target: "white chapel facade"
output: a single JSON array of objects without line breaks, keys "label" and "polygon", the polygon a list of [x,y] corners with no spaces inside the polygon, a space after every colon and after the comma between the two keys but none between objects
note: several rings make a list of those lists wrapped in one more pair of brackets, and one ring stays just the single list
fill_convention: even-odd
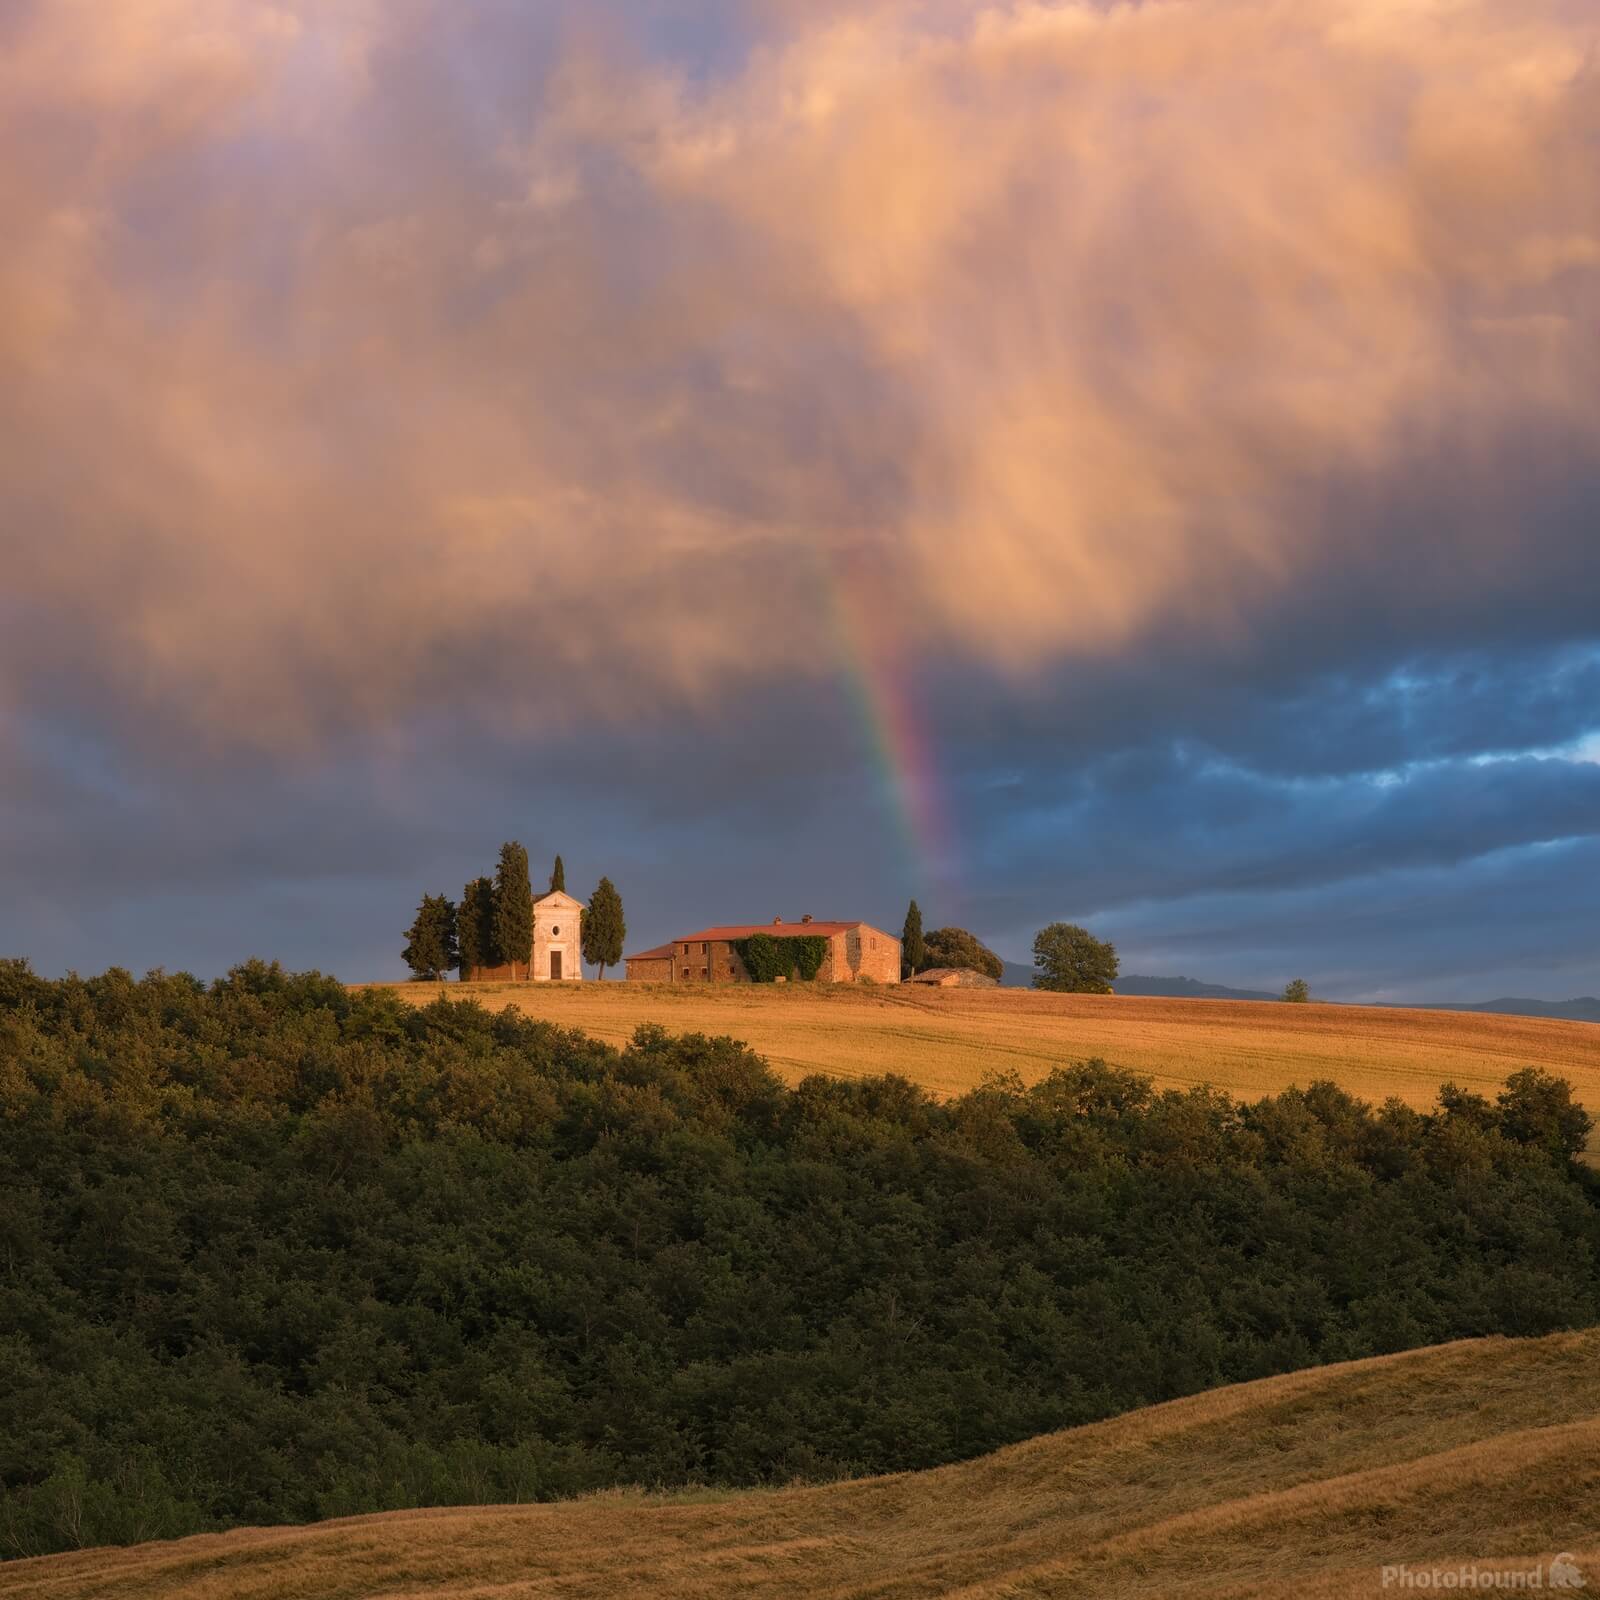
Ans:
[{"label": "white chapel facade", "polygon": [[583,903],[562,891],[552,891],[533,903],[534,923],[531,978],[535,981],[578,981],[583,979],[581,952],[581,919]]},{"label": "white chapel facade", "polygon": [[463,970],[463,979],[482,982],[570,982],[582,980],[581,933],[582,902],[562,891],[552,891],[532,901],[533,929],[531,960]]}]

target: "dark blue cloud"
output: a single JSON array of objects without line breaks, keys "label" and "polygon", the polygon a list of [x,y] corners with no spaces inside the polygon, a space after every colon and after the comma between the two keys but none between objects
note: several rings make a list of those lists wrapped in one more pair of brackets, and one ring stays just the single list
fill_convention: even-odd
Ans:
[{"label": "dark blue cloud", "polygon": [[[473,724],[426,723],[408,740],[369,741],[298,763],[154,765],[84,728],[40,727],[12,781],[0,866],[8,886],[0,943],[33,954],[45,968],[163,964],[212,972],[256,952],[361,977],[397,973],[397,932],[423,888],[451,891],[489,865],[501,837],[522,837],[538,863],[561,850],[577,889],[605,871],[623,887],[635,944],[658,941],[687,920],[848,913],[894,924],[913,893],[936,921],[965,921],[1020,959],[1034,927],[1059,915],[1085,919],[1120,940],[1129,965],[1268,987],[1306,971],[1329,996],[1456,999],[1511,989],[1557,997],[1598,987],[1600,938],[1592,891],[1600,834],[1600,766],[1573,747],[1595,728],[1590,657],[1564,649],[1546,657],[1511,654],[1378,676],[1362,691],[1348,678],[1274,702],[1270,684],[1238,686],[1235,717],[1193,716],[1134,685],[1113,738],[1089,741],[1063,701],[1064,740],[1051,741],[1049,709],[990,684],[991,726],[982,728],[976,691],[947,728],[930,707],[943,764],[958,795],[959,879],[941,883],[909,845],[843,689],[787,697],[733,692],[718,716],[527,743],[489,739]],[[1326,726],[1338,757],[1308,759]]]}]

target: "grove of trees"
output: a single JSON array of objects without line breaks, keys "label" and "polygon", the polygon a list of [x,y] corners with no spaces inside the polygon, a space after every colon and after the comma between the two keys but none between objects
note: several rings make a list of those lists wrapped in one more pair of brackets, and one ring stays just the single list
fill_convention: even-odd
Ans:
[{"label": "grove of trees", "polygon": [[[1056,922],[1040,930],[1033,942],[1034,971],[1033,988],[1060,992],[1110,994],[1120,966],[1114,944],[1098,939],[1078,925]],[[978,971],[998,982],[1004,982],[1004,961],[969,931],[955,926],[934,929],[924,935],[922,913],[916,900],[910,901],[902,933],[902,975],[906,977],[937,968],[965,968]]]},{"label": "grove of trees", "polygon": [[922,911],[914,898],[909,905],[902,931],[902,976],[907,977],[937,968],[970,968],[984,973],[998,982],[1002,979],[1004,968],[1000,957],[986,947],[972,933],[957,927],[940,928],[924,934]]},{"label": "grove of trees", "polygon": [[[532,889],[527,851],[518,841],[509,841],[501,847],[495,876],[474,878],[464,887],[459,907],[442,894],[423,896],[402,954],[415,979],[429,981],[443,979],[450,971],[459,969],[463,977],[473,970],[513,965],[526,968],[531,960],[534,926]],[[603,876],[582,916],[581,945],[583,959],[603,970],[621,961],[626,930],[621,898],[611,880]],[[560,854],[555,856],[547,892],[565,891],[565,868]]]},{"label": "grove of trees", "polygon": [[895,1077],[783,1083],[736,1042],[642,1029],[625,1050],[468,1002],[427,1005],[252,961],[209,986],[181,973],[44,981],[15,961],[0,968],[0,1551],[14,1555],[400,1507],[548,1499],[618,1485],[750,1485],[933,1466],[1050,1430],[1240,1379],[1478,1334],[1533,1334],[1600,1321],[1600,1185],[1574,1158],[1590,1127],[1564,1083],[1528,1069],[1493,1100],[1447,1087],[1432,1113],[1363,1103],[1325,1082],[1244,1105],[1212,1090],[1168,1091],[1097,1062],[1061,1069],[1030,1088],[1007,1076],[944,1102]]},{"label": "grove of trees", "polygon": [[181,973],[45,980],[9,961],[0,967],[0,1544],[8,1556],[413,1506],[541,1500],[619,1485],[749,1485],[926,1467],[1136,1406],[1300,1367],[1481,1334],[1531,1335],[1600,1321],[1600,1179],[1573,1160],[1590,1128],[1565,1083],[1529,1069],[1492,1100],[1447,1086],[1432,1112],[1366,1104],[1325,1082],[1244,1104],[1207,1088],[1157,1093],[1147,1080],[1088,1061],[1027,1087],[1011,1076],[943,1101],[898,1078],[780,1080],[737,1042],[644,1029],[621,1051],[557,1027],[444,999],[417,1009],[395,995],[252,961],[209,986]]}]

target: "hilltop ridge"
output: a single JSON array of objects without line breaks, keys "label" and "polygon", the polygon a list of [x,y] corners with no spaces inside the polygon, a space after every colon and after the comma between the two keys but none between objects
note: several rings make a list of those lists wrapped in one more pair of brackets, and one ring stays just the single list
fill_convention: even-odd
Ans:
[{"label": "hilltop ridge", "polygon": [[[1520,997],[1505,997],[1479,1002],[1359,1002],[1323,1001],[1332,1004],[1374,1004],[1386,1009],[1456,1012],[1600,1022],[1600,998],[1584,996],[1561,1001],[1552,1001]],[[1205,999],[1270,1002],[1281,1001],[1280,993],[1242,988],[1183,977],[1124,974],[1114,984],[1117,995],[1144,998]],[[1006,961],[1002,983],[1007,988],[1030,988],[1034,977],[1031,965]]]},{"label": "hilltop ridge", "polygon": [[421,1005],[443,994],[497,1010],[508,1006],[622,1046],[640,1025],[660,1023],[670,1031],[728,1035],[747,1043],[791,1084],[816,1071],[845,1078],[897,1072],[936,1094],[959,1094],[995,1071],[1014,1071],[1033,1082],[1061,1063],[1095,1057],[1152,1076],[1162,1087],[1208,1083],[1246,1097],[1326,1078],[1377,1104],[1392,1096],[1425,1110],[1445,1081],[1490,1094],[1513,1072],[1533,1064],[1566,1076],[1583,1102],[1600,1113],[1600,1037],[1590,1025],[1572,1020],[1409,1008],[1187,997],[1085,996],[1019,989],[681,984],[467,984],[382,986]]}]

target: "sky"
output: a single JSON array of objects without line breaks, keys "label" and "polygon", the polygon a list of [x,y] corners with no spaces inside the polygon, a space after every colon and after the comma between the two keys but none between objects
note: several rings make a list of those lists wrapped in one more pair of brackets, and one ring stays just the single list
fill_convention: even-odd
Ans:
[{"label": "sky", "polygon": [[491,869],[502,839],[565,858],[571,890],[616,881],[635,950],[707,923],[814,915],[898,928],[909,899],[1021,961],[1044,922],[1075,920],[1118,943],[1125,969],[1355,999],[1561,998],[1600,991],[1600,24],[1591,0],[361,0],[0,0],[0,948],[49,973],[163,967],[212,976],[255,954],[356,979],[393,977],[416,900]]}]

